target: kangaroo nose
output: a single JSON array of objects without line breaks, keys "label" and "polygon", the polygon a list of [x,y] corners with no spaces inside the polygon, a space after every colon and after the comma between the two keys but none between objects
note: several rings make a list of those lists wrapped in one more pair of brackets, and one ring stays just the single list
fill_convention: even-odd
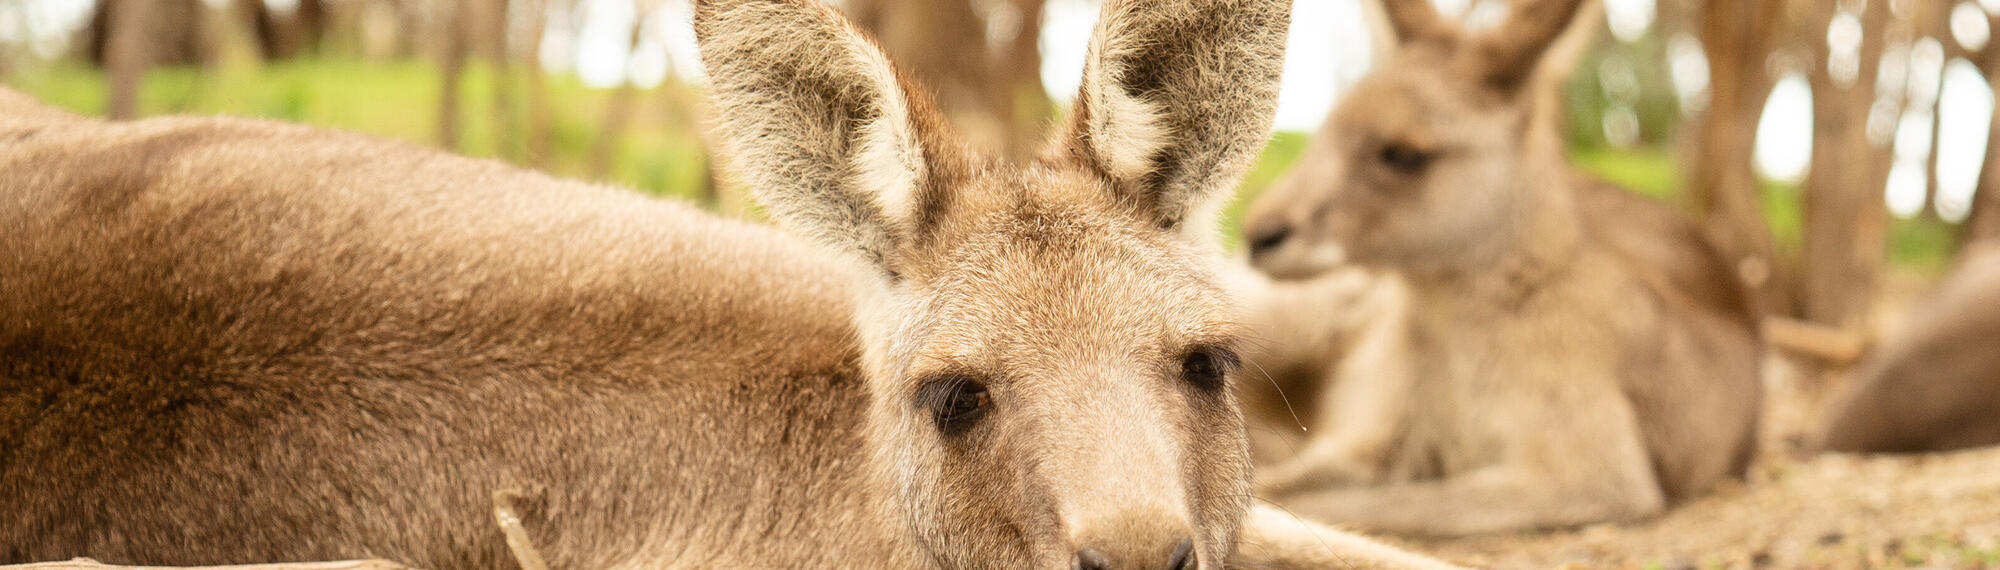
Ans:
[{"label": "kangaroo nose", "polygon": [[1265,223],[1261,223],[1251,229],[1248,236],[1251,255],[1255,257],[1263,255],[1283,244],[1294,233],[1291,225],[1281,221],[1270,221]]},{"label": "kangaroo nose", "polygon": [[[1096,548],[1084,548],[1078,552],[1074,566],[1075,570],[1118,570],[1121,566],[1114,563],[1111,557],[1107,556],[1104,551]],[[1191,538],[1184,538],[1174,548],[1163,566],[1156,567],[1165,570],[1195,570],[1197,560],[1193,552],[1193,542]],[[1145,566],[1125,566],[1129,568],[1142,568]]]}]

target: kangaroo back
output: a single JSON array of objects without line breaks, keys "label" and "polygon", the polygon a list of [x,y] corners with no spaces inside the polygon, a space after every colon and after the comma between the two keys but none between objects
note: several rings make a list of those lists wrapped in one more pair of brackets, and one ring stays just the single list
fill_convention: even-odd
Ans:
[{"label": "kangaroo back", "polygon": [[1629,353],[1619,377],[1634,406],[1659,482],[1671,500],[1698,496],[1723,479],[1743,476],[1756,451],[1756,423],[1762,400],[1760,364],[1761,342],[1756,315],[1743,285],[1722,255],[1695,224],[1671,207],[1592,178],[1579,176],[1574,183],[1586,238],[1602,247],[1658,307],[1658,331],[1623,349]]},{"label": "kangaroo back", "polygon": [[[363,137],[240,119],[161,119],[122,124],[76,121],[47,126],[0,147],[0,229],[0,512],[0,564],[90,555],[108,562],[185,565],[388,556],[426,568],[493,568],[510,564],[490,513],[494,491],[518,491],[530,533],[557,568],[612,567],[665,543],[677,559],[699,563],[809,561],[840,550],[818,521],[775,516],[858,501],[843,489],[854,468],[838,448],[859,445],[852,409],[862,406],[842,278],[851,274],[770,230],[708,218],[677,205]],[[799,544],[738,543],[726,537],[772,532]]]}]

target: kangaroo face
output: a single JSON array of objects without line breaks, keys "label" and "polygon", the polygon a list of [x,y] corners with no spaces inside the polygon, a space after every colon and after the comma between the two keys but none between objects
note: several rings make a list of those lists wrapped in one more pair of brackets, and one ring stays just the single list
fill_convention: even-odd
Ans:
[{"label": "kangaroo face", "polygon": [[1525,197],[1532,168],[1543,155],[1531,153],[1533,97],[1527,96],[1529,73],[1575,9],[1574,2],[1525,2],[1506,24],[1491,33],[1466,37],[1421,1],[1390,0],[1384,4],[1399,42],[1387,60],[1353,89],[1330,115],[1293,172],[1254,205],[1246,225],[1254,265],[1278,277],[1307,277],[1346,260],[1418,271],[1463,267],[1504,251],[1531,200]]},{"label": "kangaroo face", "polygon": [[1067,128],[1038,162],[1015,167],[965,150],[921,91],[909,87],[873,45],[821,3],[810,0],[720,0],[697,4],[696,27],[733,159],[761,202],[780,223],[874,269],[875,281],[862,285],[856,318],[871,395],[865,451],[891,498],[884,514],[908,529],[916,550],[945,567],[1166,568],[1218,567],[1231,552],[1248,500],[1249,461],[1240,415],[1229,384],[1236,363],[1236,310],[1212,275],[1214,213],[1267,136],[1290,6],[1286,0],[1107,1]]},{"label": "kangaroo face", "polygon": [[885,332],[888,376],[896,381],[875,418],[907,511],[928,513],[918,530],[929,551],[960,556],[952,565],[974,566],[982,556],[1043,567],[1071,567],[1074,556],[1155,568],[1223,557],[1245,505],[1249,465],[1237,403],[1229,386],[1237,361],[1236,309],[1206,270],[1209,253],[1110,201],[1111,187],[1079,171],[1040,167],[995,183],[990,203],[965,206],[898,290],[896,329]]}]

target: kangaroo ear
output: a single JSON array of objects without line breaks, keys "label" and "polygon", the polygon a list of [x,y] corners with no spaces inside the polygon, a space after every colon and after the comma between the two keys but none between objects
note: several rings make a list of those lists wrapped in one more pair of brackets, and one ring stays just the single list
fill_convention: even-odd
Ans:
[{"label": "kangaroo ear", "polygon": [[872,42],[820,0],[700,0],[695,3],[694,25],[701,56],[712,86],[724,144],[738,175],[751,187],[759,203],[784,227],[873,262],[888,275],[897,274],[896,255],[925,222],[924,212],[937,210],[958,156],[929,97],[909,87]]},{"label": "kangaroo ear", "polygon": [[1371,17],[1380,19],[1378,32],[1385,32],[1387,42],[1377,42],[1378,47],[1385,43],[1391,46],[1407,45],[1413,43],[1443,41],[1448,43],[1456,37],[1457,25],[1441,15],[1430,0],[1382,0],[1377,3],[1369,3],[1374,9]]},{"label": "kangaroo ear", "polygon": [[1468,47],[1473,50],[1476,64],[1487,83],[1503,89],[1514,89],[1526,84],[1544,56],[1570,26],[1585,0],[1524,0],[1513,4],[1507,20],[1498,27],[1481,35],[1480,39]]},{"label": "kangaroo ear", "polygon": [[1192,227],[1191,231],[1209,231],[1216,210],[1269,137],[1290,14],[1290,0],[1107,0],[1092,40],[1081,85],[1059,154],[1091,166],[1112,181],[1119,193],[1154,216],[1162,227]]}]

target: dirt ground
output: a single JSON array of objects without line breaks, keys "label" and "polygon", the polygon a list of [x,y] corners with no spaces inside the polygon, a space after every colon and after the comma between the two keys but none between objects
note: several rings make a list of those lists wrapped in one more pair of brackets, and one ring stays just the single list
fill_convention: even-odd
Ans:
[{"label": "dirt ground", "polygon": [[[1801,459],[1788,451],[1806,426],[1816,422],[1819,389],[1788,360],[1774,357],[1766,367],[1768,389],[1762,454],[1746,481],[1676,508],[1658,518],[1640,523],[1599,525],[1575,530],[1403,544],[1462,564],[1492,568],[1604,568],[1660,570],[1727,568],[1819,569],[1908,568],[2000,568],[2000,447],[1939,454],[1895,456],[1826,455]],[[1927,292],[1929,279],[1893,274],[1879,304],[1878,329],[1893,334],[1903,310]],[[1835,373],[1818,382],[1835,383],[1847,380]]]},{"label": "dirt ground", "polygon": [[1553,533],[1485,537],[1449,542],[1407,545],[1466,565],[1495,568],[1619,568],[1668,570],[1722,568],[2000,568],[2000,447],[1956,453],[1901,457],[1828,455],[1804,461],[1777,460],[1759,468],[1750,481],[1680,507],[1653,521],[1627,525],[1603,525]]}]

